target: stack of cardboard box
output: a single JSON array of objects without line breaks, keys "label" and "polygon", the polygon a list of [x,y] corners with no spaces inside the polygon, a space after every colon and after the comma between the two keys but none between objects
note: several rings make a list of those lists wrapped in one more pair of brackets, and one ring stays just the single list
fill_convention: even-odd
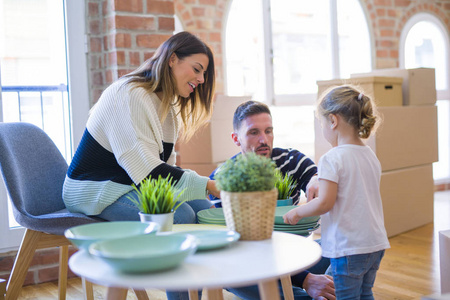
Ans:
[{"label": "stack of cardboard box", "polygon": [[233,115],[238,105],[246,101],[250,100],[250,97],[233,97],[221,95],[217,95],[214,104],[214,108],[212,117],[210,121],[205,127],[198,131],[192,139],[188,142],[177,145],[178,159],[177,165],[184,169],[190,169],[195,171],[199,174],[205,176],[209,176],[214,169],[219,165],[240,151],[240,148],[233,143],[231,136],[233,129]]},{"label": "stack of cardboard box", "polygon": [[[434,69],[424,68],[417,69],[384,69],[362,74],[353,74],[350,79],[334,81],[318,81],[319,95],[329,87],[347,83],[356,85],[366,94],[374,99],[377,104],[382,121],[381,125],[375,133],[367,140],[367,144],[373,149],[380,161],[382,168],[381,189],[386,229],[389,237],[410,230],[428,223],[433,222],[433,208],[434,186],[432,167],[432,163],[438,160],[437,116],[435,78]],[[317,163],[323,154],[331,148],[322,135],[320,125],[316,119],[315,130],[315,159]]]}]

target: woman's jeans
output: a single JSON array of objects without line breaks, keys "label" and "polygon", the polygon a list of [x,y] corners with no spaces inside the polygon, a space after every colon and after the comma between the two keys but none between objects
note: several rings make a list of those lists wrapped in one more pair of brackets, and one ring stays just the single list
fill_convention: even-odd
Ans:
[{"label": "woman's jeans", "polygon": [[[134,190],[122,196],[112,204],[105,208],[102,213],[96,216],[109,221],[140,221],[139,210],[133,202],[128,198],[131,197],[137,200],[137,192]],[[203,199],[193,200],[185,202],[179,206],[174,215],[174,224],[189,224],[198,223],[197,212],[201,210],[210,208],[213,204],[209,200]]]},{"label": "woman's jeans", "polygon": [[384,250],[372,253],[353,255],[330,259],[331,266],[337,299],[374,299],[372,290],[375,280],[376,274],[385,251]]}]

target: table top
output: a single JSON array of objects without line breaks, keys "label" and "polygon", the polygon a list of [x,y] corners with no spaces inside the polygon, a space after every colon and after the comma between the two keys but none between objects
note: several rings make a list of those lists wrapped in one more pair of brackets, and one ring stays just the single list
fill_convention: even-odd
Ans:
[{"label": "table top", "polygon": [[116,271],[106,263],[82,250],[75,253],[69,260],[69,266],[74,273],[94,283],[106,286],[141,289],[152,288],[171,290],[181,290],[210,288],[235,287],[251,285],[264,280],[278,278],[285,275],[295,274],[310,267],[320,260],[322,251],[320,246],[316,242],[301,236],[280,232],[273,232],[272,239],[257,241],[240,241],[223,248],[207,251],[199,251],[189,257],[178,267],[168,270],[153,273],[135,274],[127,274]]}]

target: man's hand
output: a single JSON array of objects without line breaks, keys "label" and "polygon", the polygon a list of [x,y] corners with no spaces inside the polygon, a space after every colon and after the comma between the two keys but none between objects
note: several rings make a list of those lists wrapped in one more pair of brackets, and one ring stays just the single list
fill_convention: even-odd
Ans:
[{"label": "man's hand", "polygon": [[310,273],[305,277],[303,284],[303,288],[311,298],[316,299],[323,299],[334,300],[336,299],[335,292],[334,283],[332,277],[328,275],[317,275]]},{"label": "man's hand", "polygon": [[314,175],[310,180],[308,184],[307,185],[306,190],[307,202],[308,202],[313,199],[318,197],[319,195],[319,183],[318,176],[316,175]]}]

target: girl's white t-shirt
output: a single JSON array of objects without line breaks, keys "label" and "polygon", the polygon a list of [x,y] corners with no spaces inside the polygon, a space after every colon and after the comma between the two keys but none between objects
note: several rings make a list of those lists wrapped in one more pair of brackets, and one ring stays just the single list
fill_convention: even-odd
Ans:
[{"label": "girl's white t-shirt", "polygon": [[380,189],[381,165],[375,154],[368,146],[350,145],[341,145],[333,148],[320,158],[318,166],[318,176],[320,181],[324,179],[338,183],[337,197],[333,208],[321,217],[321,243],[324,257],[334,258],[351,255],[369,253],[379,251],[390,247],[385,228]]}]

